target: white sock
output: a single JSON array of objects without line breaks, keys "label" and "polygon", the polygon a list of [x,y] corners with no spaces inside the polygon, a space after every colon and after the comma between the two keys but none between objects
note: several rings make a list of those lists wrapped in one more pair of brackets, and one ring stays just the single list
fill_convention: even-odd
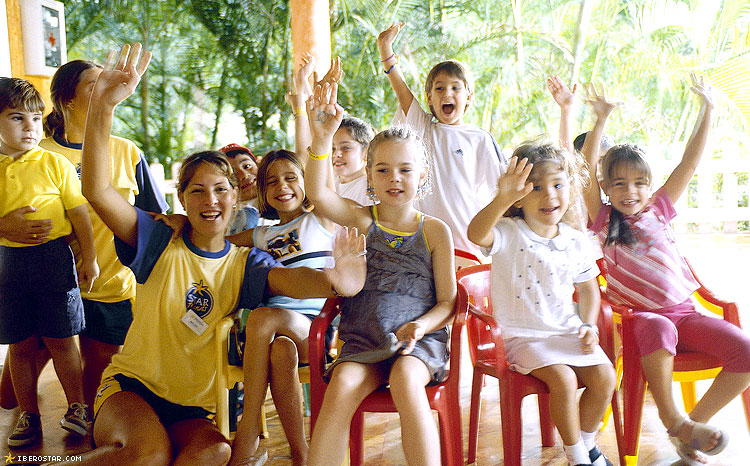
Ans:
[{"label": "white sock", "polygon": [[564,450],[569,463],[571,466],[580,465],[578,464],[586,465],[591,464],[590,461],[588,451],[582,439],[581,438],[573,445],[564,445]]},{"label": "white sock", "polygon": [[581,437],[587,449],[590,450],[596,446],[595,438],[596,434],[596,431],[592,432],[589,432],[581,431]]}]

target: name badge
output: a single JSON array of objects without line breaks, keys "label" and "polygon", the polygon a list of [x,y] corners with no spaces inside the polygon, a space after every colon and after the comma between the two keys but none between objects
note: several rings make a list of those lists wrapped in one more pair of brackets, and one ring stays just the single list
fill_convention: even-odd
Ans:
[{"label": "name badge", "polygon": [[180,320],[197,335],[201,336],[209,326],[193,311],[189,310]]}]

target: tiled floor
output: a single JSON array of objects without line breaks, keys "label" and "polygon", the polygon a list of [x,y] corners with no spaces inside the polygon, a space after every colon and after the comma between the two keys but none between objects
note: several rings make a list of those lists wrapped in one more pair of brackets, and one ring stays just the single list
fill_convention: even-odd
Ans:
[{"label": "tiled floor", "polygon": [[[50,365],[44,371],[40,386],[40,403],[45,435],[42,443],[30,449],[12,451],[16,455],[72,455],[85,451],[90,447],[88,441],[75,440],[65,435],[58,423],[65,410],[65,403],[61,388]],[[365,458],[367,465],[401,465],[405,463],[400,443],[400,429],[397,416],[389,414],[368,414],[366,420]],[[747,457],[750,452],[750,438],[739,398],[730,404],[715,417],[714,423],[727,431],[731,440],[726,450],[718,456],[710,458],[709,464],[715,466],[739,466],[749,464]],[[497,384],[490,380],[483,391],[483,403],[480,423],[477,466],[502,464]],[[645,412],[639,465],[664,466],[671,464],[677,458],[664,430],[658,421],[655,408],[651,400],[647,400]],[[553,465],[566,465],[559,438],[555,447],[541,449],[535,399],[528,396],[524,406],[524,456],[523,465],[528,466]],[[266,404],[270,438],[263,441],[270,453],[269,465],[290,465],[288,446],[270,398]],[[470,368],[467,360],[462,370],[462,402],[464,449],[466,450],[468,431],[467,427],[470,384]],[[598,437],[600,448],[617,465],[617,450],[613,429],[610,424]],[[0,438],[5,439],[12,429],[17,415],[16,410],[0,410]],[[5,458],[9,451],[4,441],[0,441],[0,457]],[[699,394],[705,386],[699,386]]]}]

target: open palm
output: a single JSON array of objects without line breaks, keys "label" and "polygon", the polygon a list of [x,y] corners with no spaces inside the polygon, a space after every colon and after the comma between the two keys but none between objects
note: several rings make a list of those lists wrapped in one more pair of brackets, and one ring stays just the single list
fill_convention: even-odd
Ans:
[{"label": "open palm", "polygon": [[117,105],[132,94],[140,81],[141,77],[145,72],[151,59],[151,52],[145,51],[141,56],[141,44],[136,43],[132,45],[125,44],[121,49],[117,63],[111,68],[111,62],[115,53],[110,52],[104,70],[100,74],[93,89],[92,98],[111,105]]}]

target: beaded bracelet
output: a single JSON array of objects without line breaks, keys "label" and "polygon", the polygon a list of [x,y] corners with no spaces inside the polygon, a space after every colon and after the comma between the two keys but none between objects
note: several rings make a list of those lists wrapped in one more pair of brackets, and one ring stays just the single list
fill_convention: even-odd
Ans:
[{"label": "beaded bracelet", "polygon": [[312,151],[310,146],[308,146],[307,150],[307,154],[310,159],[317,160],[323,160],[329,157],[330,156],[330,152],[323,154],[314,154]]},{"label": "beaded bracelet", "polygon": [[394,52],[392,55],[387,58],[383,60],[380,61],[383,63],[384,63],[395,57],[396,55]]}]

